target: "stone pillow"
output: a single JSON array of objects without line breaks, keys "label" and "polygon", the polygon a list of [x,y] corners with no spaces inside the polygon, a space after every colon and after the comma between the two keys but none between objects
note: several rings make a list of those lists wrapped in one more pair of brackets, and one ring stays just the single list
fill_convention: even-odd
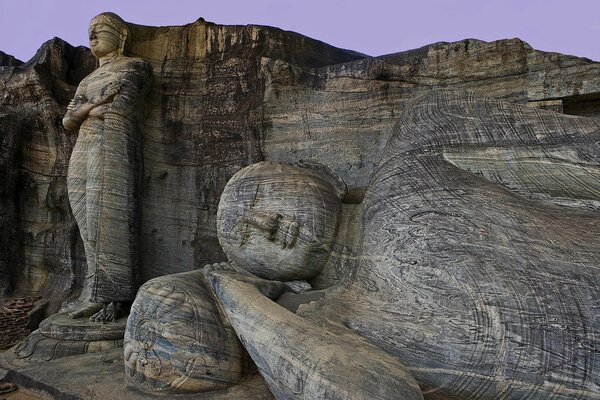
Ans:
[{"label": "stone pillow", "polygon": [[187,393],[222,389],[237,383],[241,379],[243,361],[246,354],[234,331],[222,315],[205,284],[200,270],[161,277],[149,281],[140,288],[128,319],[124,340],[124,359],[127,379],[135,384],[147,390],[174,393]]}]

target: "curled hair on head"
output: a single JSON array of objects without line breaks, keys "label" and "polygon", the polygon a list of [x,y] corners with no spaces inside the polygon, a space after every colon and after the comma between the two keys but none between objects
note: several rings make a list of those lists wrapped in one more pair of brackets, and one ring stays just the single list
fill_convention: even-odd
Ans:
[{"label": "curled hair on head", "polygon": [[90,22],[90,27],[95,24],[100,23],[107,25],[114,29],[121,36],[121,40],[120,49],[122,54],[126,52],[130,39],[130,32],[129,28],[127,24],[121,17],[114,13],[110,12],[104,12],[94,17]]}]

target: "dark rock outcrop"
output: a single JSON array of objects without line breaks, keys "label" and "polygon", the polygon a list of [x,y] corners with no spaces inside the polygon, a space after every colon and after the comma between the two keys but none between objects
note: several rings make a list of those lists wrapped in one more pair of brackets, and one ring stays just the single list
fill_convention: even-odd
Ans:
[{"label": "dark rock outcrop", "polygon": [[17,59],[13,56],[9,54],[3,53],[5,52],[0,51],[0,66],[7,66],[11,67],[12,66],[17,66],[23,64],[22,60]]}]

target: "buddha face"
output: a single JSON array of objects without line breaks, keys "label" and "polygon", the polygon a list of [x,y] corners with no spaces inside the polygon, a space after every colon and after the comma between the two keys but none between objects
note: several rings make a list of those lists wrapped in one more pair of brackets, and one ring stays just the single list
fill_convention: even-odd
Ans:
[{"label": "buddha face", "polygon": [[102,23],[92,23],[88,29],[89,34],[90,48],[95,57],[101,58],[119,49],[120,39],[119,34],[120,33],[110,26]]},{"label": "buddha face", "polygon": [[124,41],[126,40],[128,30],[123,20],[115,14],[111,13],[104,13],[97,16],[92,20],[88,29],[90,45],[91,50],[95,57],[102,58],[117,51],[122,54]]},{"label": "buddha face", "polygon": [[218,234],[221,245],[228,257],[235,265],[263,278],[287,281],[311,279],[321,271],[328,259],[336,231],[341,202],[331,181],[316,170],[287,165],[263,162],[246,167],[231,178],[225,189],[220,201],[218,213]]}]

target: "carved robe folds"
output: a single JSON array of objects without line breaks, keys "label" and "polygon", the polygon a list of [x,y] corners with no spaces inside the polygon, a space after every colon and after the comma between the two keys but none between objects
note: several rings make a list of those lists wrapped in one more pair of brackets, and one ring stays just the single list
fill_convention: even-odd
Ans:
[{"label": "carved robe folds", "polygon": [[[78,140],[71,156],[68,175],[68,190],[70,203],[83,240],[88,264],[88,270],[86,286],[90,288],[90,297],[92,302],[130,301],[134,299],[137,288],[135,276],[137,261],[138,224],[137,185],[141,163],[140,157],[141,143],[138,125],[142,112],[141,101],[145,90],[149,87],[151,68],[147,62],[138,58],[120,57],[114,61],[103,65],[82,81],[71,104],[76,108],[78,104],[107,96],[109,101],[93,108],[81,123]],[[77,125],[76,116],[69,115],[70,110],[65,117],[65,127],[71,117]]]}]

